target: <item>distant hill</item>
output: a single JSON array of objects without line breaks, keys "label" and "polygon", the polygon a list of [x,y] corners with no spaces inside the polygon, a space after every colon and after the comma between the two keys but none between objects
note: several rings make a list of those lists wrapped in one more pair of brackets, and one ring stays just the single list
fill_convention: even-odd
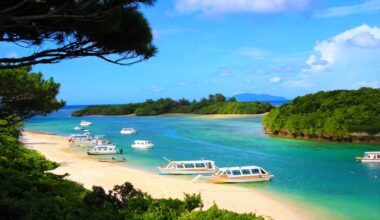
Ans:
[{"label": "distant hill", "polygon": [[239,94],[232,96],[235,97],[237,101],[241,102],[245,102],[262,101],[286,101],[290,99],[278,96],[274,96],[266,94],[245,93],[243,93],[241,94]]}]

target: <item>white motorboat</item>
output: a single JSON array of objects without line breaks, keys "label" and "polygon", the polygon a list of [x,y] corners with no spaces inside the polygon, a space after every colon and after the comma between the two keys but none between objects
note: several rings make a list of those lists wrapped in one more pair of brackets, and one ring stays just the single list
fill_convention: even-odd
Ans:
[{"label": "white motorboat", "polygon": [[89,132],[86,132],[82,134],[73,134],[69,136],[69,142],[73,143],[77,145],[84,146],[92,146],[93,144],[93,138]]},{"label": "white motorboat", "polygon": [[134,140],[134,142],[131,146],[131,147],[139,149],[146,149],[153,148],[154,144],[147,140]]},{"label": "white motorboat", "polygon": [[360,162],[366,163],[371,162],[380,162],[380,151],[378,152],[365,152],[363,157],[356,157],[356,160]]},{"label": "white motorboat", "polygon": [[219,168],[218,171],[209,178],[207,179],[213,183],[234,183],[251,182],[266,181],[270,181],[274,176],[270,174],[262,168],[257,166],[245,166],[241,167],[229,167]]},{"label": "white motorboat", "polygon": [[80,126],[76,126],[75,128],[74,126],[74,130],[82,130],[84,128]]},{"label": "white motorboat", "polygon": [[106,145],[111,144],[109,140],[105,137],[107,136],[102,135],[98,135],[94,137],[93,141],[93,145]]},{"label": "white motorboat", "polygon": [[163,174],[173,174],[177,175],[196,174],[211,174],[216,172],[217,170],[216,165],[215,167],[215,162],[210,160],[192,160],[190,161],[169,161],[169,164],[165,167],[158,167],[159,171]]},{"label": "white motorboat", "polygon": [[134,128],[122,128],[122,131],[121,129],[120,134],[124,135],[128,135],[137,133],[137,130]]},{"label": "white motorboat", "polygon": [[111,144],[107,144],[105,145],[97,145],[92,148],[89,150],[87,152],[88,155],[107,155],[118,154],[122,154],[122,150],[117,150],[115,145]]},{"label": "white motorboat", "polygon": [[87,121],[83,120],[80,122],[80,126],[84,127],[87,126],[91,126],[92,124],[92,122]]}]

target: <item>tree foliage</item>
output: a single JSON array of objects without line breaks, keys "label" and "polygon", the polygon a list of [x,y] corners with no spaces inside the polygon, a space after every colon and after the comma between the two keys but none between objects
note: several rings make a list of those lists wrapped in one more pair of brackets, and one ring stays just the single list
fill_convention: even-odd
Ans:
[{"label": "tree foliage", "polygon": [[147,21],[139,10],[140,5],[152,5],[155,0],[46,0],[42,1],[34,0],[1,0],[0,5],[0,42],[7,42],[31,49],[32,53],[23,57],[6,57],[0,58],[0,68],[19,67],[42,63],[56,63],[65,59],[81,57],[94,56],[113,63],[124,65],[128,65],[148,59],[156,53],[156,49],[152,44],[152,32]]},{"label": "tree foliage", "polygon": [[54,82],[52,78],[47,80],[43,79],[41,73],[31,73],[31,67],[22,67],[24,68],[12,69],[6,69],[0,70],[0,118],[5,120],[7,123],[0,124],[0,127],[11,126],[21,121],[37,115],[45,115],[59,109],[64,106],[65,102],[57,100],[56,96],[59,92],[60,84]]},{"label": "tree foliage", "polygon": [[31,67],[23,67],[25,68],[13,69],[8,69],[0,70],[0,117],[8,121],[8,125],[12,125],[22,120],[30,118],[36,115],[45,115],[64,106],[64,102],[56,99],[56,95],[58,94],[60,85],[54,82],[52,78],[44,80],[41,73],[31,73]]},{"label": "tree foliage", "polygon": [[155,115],[159,115],[167,113],[180,113],[203,114],[255,114],[267,112],[273,108],[272,104],[261,102],[236,102],[236,100],[232,100],[226,101],[226,98],[220,94],[213,95],[209,95],[209,99],[203,98],[198,102],[195,101],[191,102],[183,98],[177,101],[169,98],[162,98],[155,101],[151,100],[141,103],[136,103],[121,105],[106,105],[90,106],[80,110],[75,111],[71,114],[74,116],[93,115],[119,115],[134,114],[138,116]]},{"label": "tree foliage", "polygon": [[380,89],[364,88],[357,90],[338,90],[326,92],[320,92],[298,97],[291,102],[271,110],[270,113],[263,118],[263,124],[268,130],[275,134],[290,134],[294,136],[324,137],[327,138],[349,138],[354,133],[365,133],[371,135],[376,134],[380,132]]}]

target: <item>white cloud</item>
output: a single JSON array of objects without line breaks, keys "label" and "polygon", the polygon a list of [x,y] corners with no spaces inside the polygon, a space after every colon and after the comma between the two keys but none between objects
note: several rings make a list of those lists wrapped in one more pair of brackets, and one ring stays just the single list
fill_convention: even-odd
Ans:
[{"label": "white cloud", "polygon": [[357,83],[356,83],[354,87],[356,87],[353,89],[362,88],[360,87],[365,87],[380,88],[380,83],[379,81],[365,82],[367,81],[362,81]]},{"label": "white cloud", "polygon": [[154,86],[149,87],[148,89],[149,91],[157,93],[162,91],[165,89],[159,86],[154,85]]},{"label": "white cloud", "polygon": [[349,63],[352,65],[366,59],[372,59],[375,57],[380,57],[380,28],[376,27],[370,27],[365,24],[346,31],[335,36],[330,39],[317,43],[314,47],[314,54],[310,55],[306,62],[309,67],[302,69],[305,71],[311,71],[318,72],[323,71],[339,63]]},{"label": "white cloud", "polygon": [[279,77],[274,77],[269,80],[271,83],[277,83],[281,82],[281,78]]},{"label": "white cloud", "polygon": [[312,0],[175,0],[175,7],[177,12],[183,13],[187,13],[200,12],[204,14],[213,14],[236,13],[276,13],[288,11],[302,11],[306,10],[310,7]]},{"label": "white cloud", "polygon": [[380,11],[380,0],[372,0],[359,4],[342,6],[329,8],[329,9],[316,13],[315,17],[321,18],[325,18],[343,16],[354,14],[368,13],[378,11]]},{"label": "white cloud", "polygon": [[257,58],[269,56],[271,54],[270,51],[264,50],[265,49],[255,48],[243,48],[239,50],[238,49],[238,53],[245,56],[250,57]]}]

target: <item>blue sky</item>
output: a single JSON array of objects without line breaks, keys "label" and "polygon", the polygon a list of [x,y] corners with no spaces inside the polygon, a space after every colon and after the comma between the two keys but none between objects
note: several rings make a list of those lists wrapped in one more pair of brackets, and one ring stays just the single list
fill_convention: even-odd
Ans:
[{"label": "blue sky", "polygon": [[[170,97],[175,99],[183,97],[191,99],[203,97],[211,93],[222,93],[227,96],[245,92],[272,94],[289,98],[321,90],[344,89],[354,89],[362,87],[380,87],[380,0],[367,0],[357,1],[347,0],[321,1],[305,0],[158,0],[153,7],[143,7],[142,10],[149,21],[155,36],[154,42],[159,51],[155,57],[145,62],[128,67],[119,66],[94,58],[73,59],[50,65],[40,65],[33,67],[33,71],[40,71],[47,77],[53,76],[56,81],[61,83],[61,92],[59,96],[70,104],[112,104],[142,101],[148,98]],[[1,44],[0,56],[20,56],[26,52],[14,45]]]}]

